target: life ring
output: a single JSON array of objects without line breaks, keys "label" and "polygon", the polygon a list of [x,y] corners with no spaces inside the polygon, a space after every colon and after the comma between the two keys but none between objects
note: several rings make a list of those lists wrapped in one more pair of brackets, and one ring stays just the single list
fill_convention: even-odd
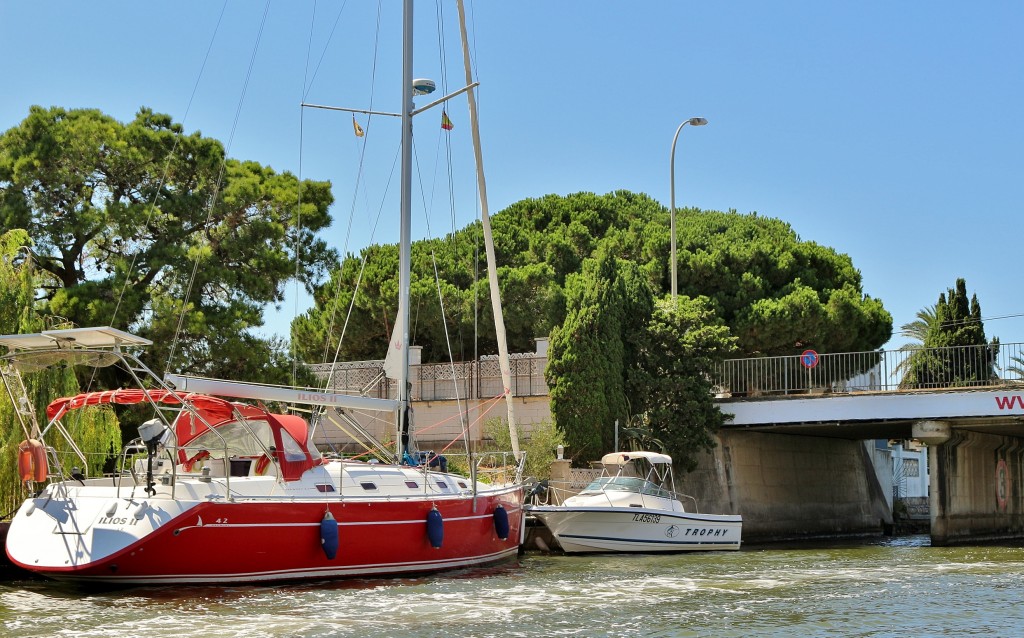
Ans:
[{"label": "life ring", "polygon": [[48,474],[48,465],[45,448],[39,440],[29,439],[21,442],[18,447],[18,471],[22,482],[32,481],[37,482],[44,482]]},{"label": "life ring", "polygon": [[188,472],[192,472],[194,465],[210,456],[210,452],[207,450],[201,450],[187,460],[183,465],[183,471]]},{"label": "life ring", "polygon": [[271,459],[267,454],[263,454],[256,462],[254,471],[256,476],[261,476],[265,474],[271,462]]}]

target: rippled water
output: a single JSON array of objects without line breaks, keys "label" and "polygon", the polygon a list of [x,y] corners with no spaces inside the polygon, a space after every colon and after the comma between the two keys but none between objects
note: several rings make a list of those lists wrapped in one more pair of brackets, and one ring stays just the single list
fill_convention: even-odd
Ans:
[{"label": "rippled water", "polygon": [[932,548],[922,536],[876,544],[798,549],[747,548],[739,552],[659,556],[561,556],[530,553],[514,563],[494,569],[415,579],[351,581],[296,586],[210,587],[152,587],[92,592],[42,581],[0,583],[0,635],[13,637],[70,636],[164,637],[347,636],[459,637],[554,636],[734,637],[801,636],[1024,636],[1024,549],[1009,547]]}]

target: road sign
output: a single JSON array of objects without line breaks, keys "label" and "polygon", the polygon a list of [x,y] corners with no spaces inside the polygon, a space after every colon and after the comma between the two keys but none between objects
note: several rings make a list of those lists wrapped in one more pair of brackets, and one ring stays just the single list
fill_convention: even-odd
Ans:
[{"label": "road sign", "polygon": [[818,354],[815,350],[808,349],[803,352],[800,357],[801,364],[808,369],[814,368],[818,364],[819,358]]}]

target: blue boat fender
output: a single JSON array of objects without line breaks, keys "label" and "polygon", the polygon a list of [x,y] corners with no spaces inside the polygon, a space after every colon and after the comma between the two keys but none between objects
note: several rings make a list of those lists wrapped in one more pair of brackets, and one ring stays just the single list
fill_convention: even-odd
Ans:
[{"label": "blue boat fender", "polygon": [[336,557],[339,546],[339,536],[338,523],[329,510],[327,510],[320,524],[320,533],[322,548],[328,560],[332,560]]},{"label": "blue boat fender", "polygon": [[443,526],[443,519],[441,514],[435,506],[427,515],[427,535],[430,543],[433,548],[437,549],[442,547],[443,537],[444,533]]},{"label": "blue boat fender", "polygon": [[493,518],[495,531],[499,539],[503,541],[508,540],[510,529],[508,514],[504,507],[499,504],[495,509],[493,513]]}]

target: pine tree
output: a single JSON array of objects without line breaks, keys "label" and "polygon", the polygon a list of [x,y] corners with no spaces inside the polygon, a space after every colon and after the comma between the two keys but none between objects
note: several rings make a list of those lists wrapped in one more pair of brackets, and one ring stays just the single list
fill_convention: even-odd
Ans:
[{"label": "pine tree", "polygon": [[903,386],[922,387],[945,387],[984,384],[995,378],[995,364],[1000,343],[996,337],[989,343],[986,339],[980,304],[975,293],[968,301],[965,279],[958,278],[954,287],[941,294],[935,308],[934,320],[927,326],[922,349],[912,358]]}]

